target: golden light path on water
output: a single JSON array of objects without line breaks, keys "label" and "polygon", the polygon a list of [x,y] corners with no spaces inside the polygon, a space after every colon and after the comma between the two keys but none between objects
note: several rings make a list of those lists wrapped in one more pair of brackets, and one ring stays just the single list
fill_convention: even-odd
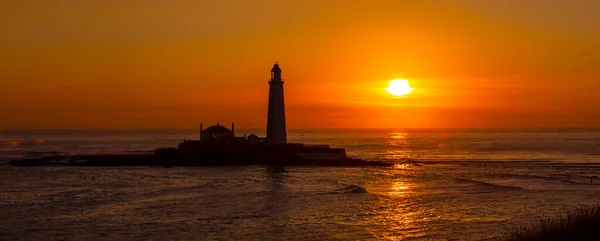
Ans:
[{"label": "golden light path on water", "polygon": [[392,181],[387,187],[385,192],[375,194],[382,194],[386,197],[379,199],[377,206],[381,208],[376,211],[375,220],[372,220],[372,223],[384,226],[386,228],[379,228],[370,233],[376,238],[382,240],[400,240],[414,238],[422,238],[426,233],[426,226],[422,224],[428,221],[432,217],[428,217],[428,211],[420,206],[419,197],[414,191],[419,186],[402,181]]},{"label": "golden light path on water", "polygon": [[409,137],[409,134],[402,132],[394,132],[396,133],[391,133],[387,142],[387,148],[385,151],[385,155],[396,160],[403,160],[405,161],[416,157],[414,151],[410,149],[411,145]]},{"label": "golden light path on water", "polygon": [[[385,226],[385,229],[378,228],[368,231],[375,237],[380,240],[401,240],[415,238],[423,238],[426,234],[426,227],[422,224],[431,219],[436,219],[428,211],[421,206],[420,197],[418,193],[419,185],[415,182],[411,182],[407,179],[414,175],[413,165],[406,163],[398,163],[386,173],[386,177],[378,180],[376,185],[383,185],[380,187],[370,187],[369,192],[382,196],[378,201],[377,206],[381,208],[374,210],[373,220],[369,223]],[[413,157],[414,153],[410,148],[410,139],[408,133],[400,132],[390,133],[386,145],[388,148],[384,151],[386,156],[398,160],[407,160]]]},{"label": "golden light path on water", "polygon": [[[373,206],[379,207],[373,211],[373,218],[368,221],[371,225],[378,225],[378,228],[368,228],[369,233],[380,240],[392,240],[433,239],[440,237],[456,235],[451,227],[465,222],[472,223],[505,222],[508,218],[493,214],[481,214],[492,211],[492,207],[481,208],[474,205],[473,200],[448,199],[451,195],[444,187],[456,181],[456,173],[446,173],[445,166],[454,164],[436,164],[433,170],[431,165],[422,163],[423,157],[434,155],[441,157],[451,157],[446,152],[457,153],[461,151],[451,140],[449,133],[442,133],[435,139],[426,141],[427,145],[436,148],[424,150],[420,146],[422,141],[413,140],[414,133],[400,132],[389,133],[386,143],[386,148],[382,151],[388,158],[399,161],[393,168],[385,171],[379,171],[376,175],[383,175],[368,186],[369,193],[380,196]],[[431,227],[441,225],[448,226],[449,228],[429,232]],[[493,237],[494,234],[483,230],[482,237]],[[462,184],[456,184],[460,188]],[[468,183],[464,186],[472,185]]]}]

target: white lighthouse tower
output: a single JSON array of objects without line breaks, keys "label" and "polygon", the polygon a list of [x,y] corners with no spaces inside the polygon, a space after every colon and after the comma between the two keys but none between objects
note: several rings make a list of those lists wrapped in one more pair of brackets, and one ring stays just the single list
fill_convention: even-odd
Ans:
[{"label": "white lighthouse tower", "polygon": [[283,85],[284,83],[281,77],[281,70],[279,66],[277,62],[271,70],[271,79],[269,82],[269,98],[268,107],[267,130],[267,134],[266,138],[269,145],[276,144],[286,144],[287,142],[286,124],[285,113],[284,92]]}]

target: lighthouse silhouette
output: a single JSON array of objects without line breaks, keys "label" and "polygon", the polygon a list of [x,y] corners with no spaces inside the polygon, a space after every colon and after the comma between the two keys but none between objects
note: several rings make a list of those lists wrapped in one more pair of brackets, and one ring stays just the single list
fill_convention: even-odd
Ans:
[{"label": "lighthouse silhouette", "polygon": [[271,145],[278,144],[286,144],[287,142],[286,124],[285,113],[284,92],[283,85],[284,83],[281,77],[281,70],[278,63],[275,63],[271,71],[271,79],[269,82],[269,97],[268,106],[267,129],[267,143]]}]

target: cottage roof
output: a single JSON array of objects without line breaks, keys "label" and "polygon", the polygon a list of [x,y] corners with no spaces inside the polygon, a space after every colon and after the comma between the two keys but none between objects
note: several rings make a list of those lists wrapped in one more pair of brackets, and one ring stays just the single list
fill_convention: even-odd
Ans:
[{"label": "cottage roof", "polygon": [[232,133],[232,131],[223,126],[219,125],[213,125],[202,131],[203,133],[220,134],[227,134]]}]

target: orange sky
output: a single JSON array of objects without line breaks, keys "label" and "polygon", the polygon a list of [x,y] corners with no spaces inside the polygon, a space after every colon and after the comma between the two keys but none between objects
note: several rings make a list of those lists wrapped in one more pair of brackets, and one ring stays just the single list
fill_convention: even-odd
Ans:
[{"label": "orange sky", "polygon": [[[23,0],[0,2],[0,129],[31,128],[196,128],[200,121],[207,124],[236,122],[238,127],[264,127],[266,123],[267,98],[269,71],[275,61],[280,61],[285,84],[289,128],[450,128],[600,127],[600,27],[600,1],[536,0],[481,1],[477,0],[383,0],[361,1],[329,0],[139,0],[117,1],[68,0],[48,1]],[[395,78],[408,79],[416,90],[406,98],[394,98],[385,92],[388,81]]]}]

